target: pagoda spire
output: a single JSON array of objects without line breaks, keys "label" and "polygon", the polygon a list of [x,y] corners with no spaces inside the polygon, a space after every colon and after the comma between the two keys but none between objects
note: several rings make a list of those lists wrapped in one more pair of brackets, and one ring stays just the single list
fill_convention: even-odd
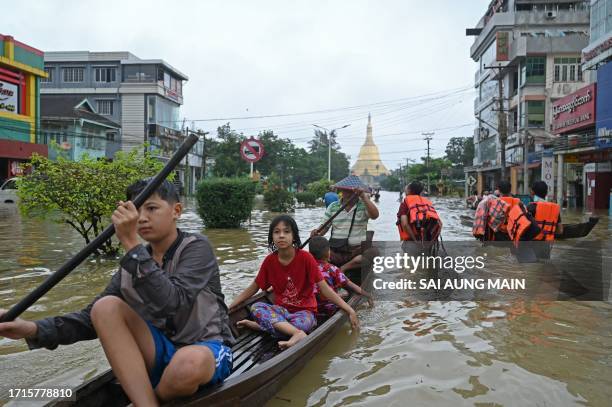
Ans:
[{"label": "pagoda spire", "polygon": [[388,171],[384,164],[381,160],[378,148],[374,142],[371,115],[369,113],[367,127],[365,143],[361,146],[357,160],[352,169],[352,173],[363,178],[364,182],[371,184],[375,183],[374,177],[388,174]]},{"label": "pagoda spire", "polygon": [[374,145],[372,130],[371,115],[369,112],[368,117],[368,122],[367,127],[366,140],[364,145]]}]

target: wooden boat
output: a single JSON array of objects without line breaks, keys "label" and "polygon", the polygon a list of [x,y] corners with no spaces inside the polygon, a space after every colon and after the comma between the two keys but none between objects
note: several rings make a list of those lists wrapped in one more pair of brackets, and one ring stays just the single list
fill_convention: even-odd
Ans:
[{"label": "wooden boat", "polygon": [[[571,224],[563,224],[563,234],[555,236],[555,240],[560,240],[580,238],[587,236],[599,221],[599,217],[589,217],[589,220],[586,222]],[[472,228],[473,224],[473,218],[468,215],[460,215],[460,223],[464,226]]]},{"label": "wooden boat", "polygon": [[[248,329],[238,330],[235,323],[248,317],[247,306],[257,301],[265,301],[272,303],[269,293],[260,293],[247,301],[230,314],[230,322],[233,333],[237,340],[233,348],[233,372],[222,384],[212,387],[203,387],[193,396],[170,402],[167,406],[260,406],[270,399],[324,347],[335,334],[348,320],[348,315],[340,310],[326,320],[320,320],[317,328],[304,339],[292,347],[281,351],[277,345],[278,340],[265,333],[252,331]],[[116,406],[126,406],[130,403],[111,369],[72,390],[77,401],[53,400],[45,406],[85,406],[89,407]],[[351,270],[350,278],[357,284],[364,285],[367,275],[361,276],[361,269]],[[345,301],[354,308],[361,302],[361,296],[351,296]]]},{"label": "wooden boat", "polygon": [[599,217],[589,217],[588,222],[579,223],[575,224],[563,224],[563,233],[555,238],[561,240],[566,239],[579,238],[587,236],[599,221]]}]

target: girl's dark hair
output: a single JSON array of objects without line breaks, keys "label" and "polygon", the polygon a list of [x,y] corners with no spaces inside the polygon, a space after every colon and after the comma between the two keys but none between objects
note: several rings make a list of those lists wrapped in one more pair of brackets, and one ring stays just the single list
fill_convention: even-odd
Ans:
[{"label": "girl's dark hair", "polygon": [[272,220],[270,224],[268,236],[268,247],[270,251],[276,251],[277,249],[274,243],[273,238],[273,232],[280,222],[284,223],[289,226],[292,232],[293,240],[293,246],[298,249],[301,245],[301,240],[299,234],[299,230],[296,222],[291,216],[287,215],[279,215]]}]

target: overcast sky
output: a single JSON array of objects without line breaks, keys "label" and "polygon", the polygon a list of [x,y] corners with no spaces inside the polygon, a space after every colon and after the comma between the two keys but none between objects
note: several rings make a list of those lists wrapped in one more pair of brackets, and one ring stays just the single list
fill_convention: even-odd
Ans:
[{"label": "overcast sky", "polygon": [[[34,2],[6,2],[1,32],[44,51],[86,50],[93,51],[128,51],[142,58],[164,60],[191,78],[184,86],[184,103],[181,113],[190,127],[193,119],[196,126],[214,134],[217,126],[227,121],[246,135],[256,135],[260,129],[270,129],[302,146],[313,136],[313,123],[329,128],[350,124],[348,128],[339,131],[338,140],[353,164],[365,137],[368,111],[372,112],[374,139],[388,168],[394,169],[407,158],[419,159],[426,150],[420,132],[433,130],[432,156],[442,156],[449,137],[473,134],[473,84],[476,65],[468,56],[473,37],[465,37],[465,28],[474,27],[485,11],[489,0],[375,1],[180,1],[48,1]],[[244,120],[240,117],[287,115]]]}]

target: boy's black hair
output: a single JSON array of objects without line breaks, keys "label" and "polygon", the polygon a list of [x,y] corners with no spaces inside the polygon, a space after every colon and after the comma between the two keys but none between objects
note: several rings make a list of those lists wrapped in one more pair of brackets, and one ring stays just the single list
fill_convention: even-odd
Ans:
[{"label": "boy's black hair", "polygon": [[503,180],[498,184],[498,188],[501,193],[504,194],[509,194],[511,191],[511,185],[509,181],[505,180]]},{"label": "boy's black hair", "polygon": [[315,236],[310,239],[309,245],[309,251],[315,259],[320,260],[325,256],[330,247],[329,242],[325,237],[321,236]]},{"label": "boy's black hair", "polygon": [[301,244],[301,240],[299,234],[299,230],[296,222],[291,216],[283,214],[284,215],[279,215],[274,218],[273,219],[270,224],[268,236],[268,247],[270,251],[274,251],[277,249],[274,243],[273,238],[273,233],[274,229],[278,224],[282,222],[289,226],[292,232],[293,238],[293,245],[295,248],[299,248]]},{"label": "boy's black hair", "polygon": [[408,188],[410,192],[410,194],[416,195],[420,195],[423,190],[423,185],[421,182],[417,181],[412,181],[408,186]]},{"label": "boy's black hair", "polygon": [[547,184],[543,181],[535,181],[532,185],[531,189],[533,190],[534,194],[543,199],[545,199],[548,192],[548,188]]},{"label": "boy's black hair", "polygon": [[[159,186],[154,193],[158,195],[161,199],[166,201],[170,204],[180,202],[180,198],[175,186],[171,182],[166,179]],[[142,179],[135,182],[129,186],[126,191],[127,200],[133,200],[147,185],[151,178],[145,178],[147,179]]]}]

